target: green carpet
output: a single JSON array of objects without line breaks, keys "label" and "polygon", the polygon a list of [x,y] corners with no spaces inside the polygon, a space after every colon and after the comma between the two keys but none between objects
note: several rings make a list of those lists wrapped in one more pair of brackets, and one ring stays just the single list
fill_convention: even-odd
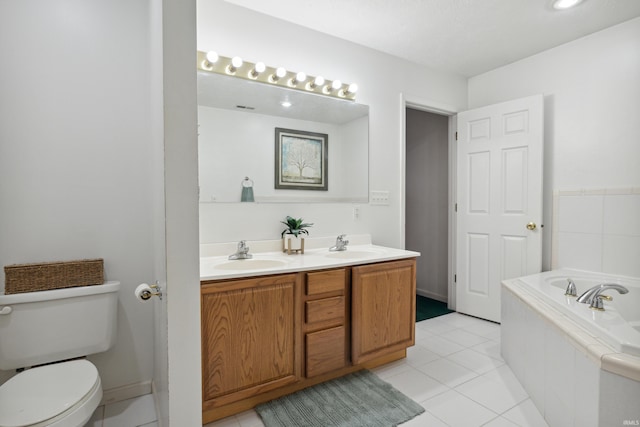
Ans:
[{"label": "green carpet", "polygon": [[453,312],[447,308],[447,303],[442,302],[422,296],[418,295],[416,297],[416,322],[439,316]]},{"label": "green carpet", "polygon": [[364,370],[320,384],[260,405],[255,408],[266,427],[392,427],[407,421],[424,412],[424,408],[369,371]]}]

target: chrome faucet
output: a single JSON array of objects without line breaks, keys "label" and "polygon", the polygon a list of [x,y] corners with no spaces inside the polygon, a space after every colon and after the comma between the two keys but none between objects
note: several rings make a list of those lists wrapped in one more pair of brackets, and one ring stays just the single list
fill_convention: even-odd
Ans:
[{"label": "chrome faucet", "polygon": [[602,294],[605,290],[612,289],[617,290],[620,294],[624,294],[628,293],[628,289],[622,285],[611,283],[606,283],[595,286],[584,292],[581,296],[577,298],[577,301],[581,303],[590,304],[590,307],[597,310],[604,310],[602,299],[612,300],[612,297],[607,295]]},{"label": "chrome faucet", "polygon": [[568,281],[567,287],[565,293],[566,296],[570,296],[575,297],[577,296],[577,291],[576,286],[574,282],[571,278],[567,278],[567,283]]},{"label": "chrome faucet", "polygon": [[347,245],[349,244],[349,240],[345,240],[346,235],[342,234],[338,236],[336,240],[336,244],[330,248],[329,247],[329,251],[346,251],[347,249]]},{"label": "chrome faucet", "polygon": [[249,250],[250,248],[246,245],[246,241],[245,240],[241,240],[238,244],[236,253],[229,255],[228,259],[231,260],[241,260],[254,258],[252,254],[249,254]]}]

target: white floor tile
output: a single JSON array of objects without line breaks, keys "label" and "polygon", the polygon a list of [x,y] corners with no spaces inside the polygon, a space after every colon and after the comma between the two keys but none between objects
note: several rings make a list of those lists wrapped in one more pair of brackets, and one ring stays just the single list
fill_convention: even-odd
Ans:
[{"label": "white floor tile", "polygon": [[478,323],[464,329],[468,332],[491,339],[492,336],[495,336],[496,332],[499,336],[500,330],[500,325],[496,323],[488,322],[490,321],[484,321],[486,322]]},{"label": "white floor tile", "polygon": [[429,340],[425,342],[420,343],[419,346],[425,348],[430,351],[441,356],[445,356],[462,350],[466,347],[461,346],[461,345],[448,340],[440,336],[434,336]]},{"label": "white floor tile", "polygon": [[405,360],[406,364],[415,367],[434,360],[437,360],[440,356],[421,345],[415,345],[407,349],[407,356]]},{"label": "white floor tile", "polygon": [[439,335],[458,328],[458,327],[452,324],[442,321],[437,318],[433,318],[416,323],[416,328],[427,332],[433,335]]},{"label": "white floor tile", "polygon": [[102,427],[103,425],[104,413],[104,405],[101,405],[95,410],[92,416],[89,420],[85,425],[85,427]]},{"label": "white floor tile", "polygon": [[407,363],[405,358],[394,362],[371,369],[371,371],[383,379],[396,375],[405,371],[412,369],[412,366]]},{"label": "white floor tile", "polygon": [[498,417],[494,419],[483,425],[483,427],[520,427],[519,425],[512,422],[502,417]]},{"label": "white floor tile", "polygon": [[549,427],[531,399],[528,399],[501,415],[505,418],[512,421],[518,425],[524,427]]},{"label": "white floor tile", "polygon": [[154,403],[152,394],[148,394],[143,396],[118,402],[105,406],[103,427],[136,427],[156,421],[156,416]]},{"label": "white floor tile", "polygon": [[470,348],[480,353],[504,362],[504,360],[501,355],[500,343],[495,341],[486,341],[486,342],[476,345]]},{"label": "white floor tile", "polygon": [[470,347],[482,343],[489,341],[487,338],[467,332],[462,329],[456,329],[441,335],[448,340],[456,343],[461,345],[465,347]]},{"label": "white floor tile", "polygon": [[519,384],[513,384],[508,381],[501,381],[499,376],[490,376],[495,373],[499,368],[486,374],[466,382],[455,388],[458,392],[499,414],[501,414],[525,400],[528,396]]},{"label": "white floor tile", "polygon": [[470,349],[466,349],[447,356],[447,358],[477,373],[482,374],[501,366],[505,363],[504,362],[490,357],[486,355]]},{"label": "white floor tile", "polygon": [[401,392],[415,401],[419,403],[448,390],[449,388],[416,369],[412,369],[391,377],[384,379]]},{"label": "white floor tile", "polygon": [[437,418],[427,411],[410,420],[404,423],[400,424],[400,426],[405,427],[449,427],[447,424]]},{"label": "white floor tile", "polygon": [[439,359],[417,367],[417,369],[449,387],[454,387],[472,379],[478,376],[478,374],[447,359]]},{"label": "white floor tile", "polygon": [[421,403],[425,409],[450,426],[463,426],[467,427],[480,426],[494,418],[498,415],[472,400],[458,393],[454,390],[450,390]]},{"label": "white floor tile", "polygon": [[264,427],[264,423],[263,423],[261,418],[255,410],[250,410],[236,415],[236,418],[239,423],[241,427]]}]

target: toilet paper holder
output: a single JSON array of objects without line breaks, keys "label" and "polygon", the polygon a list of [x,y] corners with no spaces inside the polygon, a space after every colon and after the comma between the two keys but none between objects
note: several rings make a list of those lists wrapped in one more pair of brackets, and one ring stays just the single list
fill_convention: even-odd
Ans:
[{"label": "toilet paper holder", "polygon": [[141,284],[136,288],[135,293],[136,297],[141,300],[144,301],[150,300],[149,299],[154,296],[158,296],[162,300],[163,295],[162,290],[157,281],[155,284],[149,285],[145,283]]}]

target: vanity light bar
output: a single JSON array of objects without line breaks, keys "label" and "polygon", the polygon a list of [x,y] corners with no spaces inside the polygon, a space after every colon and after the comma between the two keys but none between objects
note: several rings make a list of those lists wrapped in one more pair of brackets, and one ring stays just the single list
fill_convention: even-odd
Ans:
[{"label": "vanity light bar", "polygon": [[197,70],[226,75],[297,90],[319,94],[341,99],[354,101],[357,89],[357,84],[345,84],[338,80],[326,80],[320,76],[309,76],[302,72],[291,72],[281,67],[275,68],[267,66],[261,62],[255,63],[247,62],[236,56],[232,58],[221,56],[213,52],[207,52],[197,51]]}]

